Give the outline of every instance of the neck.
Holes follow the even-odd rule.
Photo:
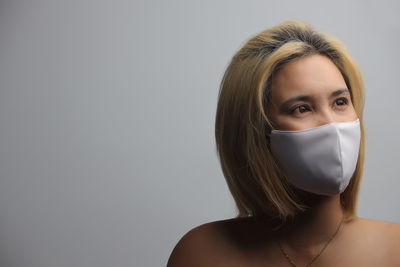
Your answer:
[[[283,230],[283,241],[289,246],[293,248],[303,247],[311,247],[318,246],[322,243],[326,242],[336,231],[343,217],[343,212],[340,201],[340,195],[334,196],[315,196],[313,203],[309,204],[310,208],[305,212],[288,221]]]

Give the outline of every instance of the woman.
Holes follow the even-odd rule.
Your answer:
[[[217,110],[215,130],[217,149],[225,178],[236,203],[239,214],[237,218],[205,224],[190,231],[180,240],[170,256],[168,267],[195,266],[361,266],[400,266],[400,225],[356,217],[356,205],[364,161],[364,137],[363,120],[364,89],[360,70],[341,42],[315,29],[310,25],[296,21],[289,21],[264,31],[251,38],[234,56],[222,80]]]

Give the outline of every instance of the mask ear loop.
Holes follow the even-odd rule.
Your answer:
[[[262,91],[262,114],[266,123],[266,137],[269,141],[272,131],[277,129],[273,124],[268,118],[267,114],[268,106],[274,106],[274,105],[270,100],[270,88],[272,76],[272,74],[270,74],[267,78]]]
[[[271,139],[272,131],[276,129],[276,127],[274,127],[271,121],[266,118],[265,123],[266,123],[265,128],[265,136],[267,145],[270,152],[272,153],[271,148]]]
[[[263,109],[262,111],[265,122],[265,133],[266,143],[270,154],[274,162],[274,167],[277,173],[282,185],[285,189],[288,194],[294,199],[298,199],[295,188],[291,186],[287,178],[286,177],[284,169],[280,166],[273,154],[272,152],[271,145],[271,139],[272,131],[275,130],[279,130],[274,125],[272,121],[268,119],[267,113],[265,111],[267,110],[268,106],[269,105],[273,105],[266,96],[263,100]],[[287,222],[286,221],[291,216],[286,216],[282,217],[280,216],[279,220]]]
[[[272,121],[268,119],[266,112],[265,114],[266,107],[264,106],[263,114],[265,122],[265,136],[267,139],[269,145],[271,136],[273,130],[277,130],[277,127],[275,127]]]

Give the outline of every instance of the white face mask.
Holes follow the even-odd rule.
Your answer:
[[[343,192],[349,183],[357,164],[360,141],[360,124],[358,118],[356,121],[348,122],[332,123],[302,131],[288,131],[272,130],[271,135],[271,147],[272,153],[276,158],[283,169],[290,184],[305,191],[321,195],[335,195]]]

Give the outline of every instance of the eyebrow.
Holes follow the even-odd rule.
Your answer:
[[[313,98],[312,96],[308,95],[300,95],[298,96],[297,96],[290,98],[282,103],[281,105],[281,109],[285,109],[286,107],[290,106],[290,104],[298,101],[302,101],[306,102],[312,100]],[[350,94],[349,90],[347,88],[345,89],[340,89],[336,90],[330,94],[329,98],[333,98],[340,95],[345,94]]]

